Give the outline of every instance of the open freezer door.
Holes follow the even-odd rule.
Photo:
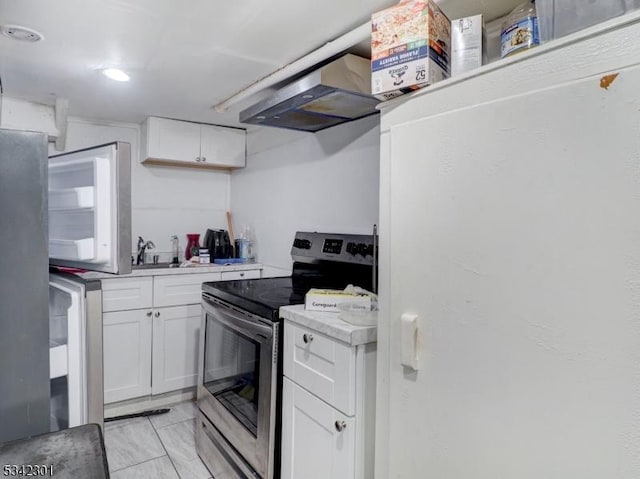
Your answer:
[[[131,171],[130,144],[122,142],[115,142],[109,144],[49,157],[49,250],[50,264],[118,274],[131,273]]]

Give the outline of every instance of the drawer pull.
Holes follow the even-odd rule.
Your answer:
[[[147,318],[148,317],[151,317],[152,316],[152,312],[150,311],[146,313]]]
[[[342,432],[345,428],[346,430],[347,425],[345,421],[336,421],[335,424],[335,428],[337,432]]]
[[[308,344],[312,342],[313,338],[314,338],[312,334],[304,334],[303,337],[303,342],[306,344]]]
[[[240,277],[244,277],[245,273],[243,272],[239,274]]]
[[[158,310],[155,314],[155,316],[157,319],[160,315],[160,313]]]

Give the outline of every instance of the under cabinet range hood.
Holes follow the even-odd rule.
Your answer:
[[[378,113],[375,107],[381,102],[371,95],[371,73],[370,60],[350,54],[346,54],[334,61],[312,72],[279,90],[272,96],[240,112],[239,119],[241,123],[245,123],[314,132],[342,123],[354,120]]]

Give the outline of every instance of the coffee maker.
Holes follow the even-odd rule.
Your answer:
[[[225,258],[229,258],[233,257],[233,247],[231,244],[229,234],[227,230],[220,229],[218,230],[207,229],[204,237],[203,246],[201,247],[208,249],[211,259]]]

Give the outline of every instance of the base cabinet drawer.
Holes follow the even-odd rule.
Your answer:
[[[297,325],[285,322],[284,335],[284,352],[283,365],[284,375],[339,410],[348,415],[353,415],[355,411],[355,392],[352,386],[355,381],[355,370],[356,364],[355,349],[321,334]]]
[[[353,479],[355,471],[355,419],[343,414],[285,377],[283,380],[282,457],[281,479]]]
[[[261,273],[260,270],[244,270],[240,271],[230,271],[221,273],[221,281],[237,280],[248,279],[256,279],[261,277]]]
[[[153,301],[153,281],[152,277],[141,277],[139,278],[126,278],[101,280],[102,292],[103,312],[132,310],[134,309],[151,308]]]
[[[202,273],[200,274],[193,274],[158,276],[154,278],[153,285],[153,303],[154,307],[175,306],[193,304],[200,304],[202,291],[202,283],[213,281],[220,281],[221,273]]]

